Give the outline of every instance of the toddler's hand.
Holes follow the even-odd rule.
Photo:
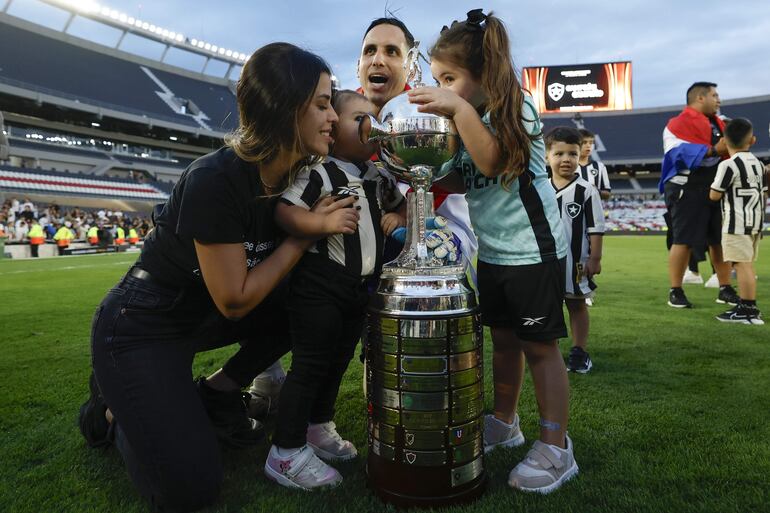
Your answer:
[[[381,219],[381,227],[386,236],[391,236],[397,228],[405,226],[405,218],[398,214],[394,212],[389,212],[384,215]]]

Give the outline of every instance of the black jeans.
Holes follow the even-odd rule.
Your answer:
[[[362,331],[368,294],[362,278],[347,275],[339,265],[313,254],[306,254],[292,273],[289,304],[292,344],[292,363],[281,392],[277,422],[273,440],[274,445],[285,448],[293,448],[305,445],[308,422],[321,423],[331,421],[334,416],[334,408],[341,381],[351,359]]]
[[[125,462],[131,478],[141,493],[159,510],[186,511],[199,508],[213,501],[219,493],[223,472],[218,442],[194,384],[191,367],[195,353],[237,342],[241,343],[240,349],[224,366],[225,373],[242,386],[246,386],[257,374],[291,349],[282,294],[274,293],[246,317],[238,322],[229,322],[206,301],[195,300],[181,292],[126,275],[105,297],[94,316],[92,331],[93,369],[104,399],[114,416],[115,443]]]

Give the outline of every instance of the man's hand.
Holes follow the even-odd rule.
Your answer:
[[[728,152],[726,144],[724,137],[721,137],[718,142],[714,145],[714,148],[718,156],[727,156]]]
[[[395,212],[391,212],[383,215],[381,219],[381,227],[385,235],[389,236],[399,227],[406,225],[406,221],[404,217]]]

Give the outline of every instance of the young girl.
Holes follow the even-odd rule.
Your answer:
[[[366,98],[355,92],[346,90],[335,93],[332,106],[340,115],[334,130],[333,157],[298,176],[295,182],[284,194],[276,212],[276,220],[289,234],[304,237],[327,236],[309,249],[293,272],[290,289],[289,310],[292,341],[292,364],[281,391],[276,430],[265,467],[266,476],[284,486],[308,490],[338,484],[342,479],[338,472],[318,458],[335,461],[352,459],[358,454],[354,445],[340,437],[333,422],[334,406],[341,381],[362,331],[367,299],[366,279],[378,275],[382,266],[385,235],[404,224],[405,202],[393,179],[385,176],[369,159],[376,148],[358,142],[358,123],[375,108]],[[318,200],[328,196],[341,199],[355,198],[355,208],[340,209],[327,216],[308,211]]]
[[[549,493],[578,472],[567,431],[569,382],[556,340],[567,335],[562,309],[566,249],[554,192],[546,176],[541,125],[532,99],[523,93],[512,66],[507,34],[501,20],[478,9],[468,13],[468,19],[444,29],[431,51],[431,71],[440,88],[419,88],[409,93],[411,102],[420,104],[419,110],[445,116],[454,120],[463,143],[461,150],[450,165],[460,171],[464,180],[472,223],[479,240],[478,277],[482,323],[490,327],[493,343],[494,413],[485,417],[485,451],[500,446],[517,446],[524,443],[516,410],[524,374],[524,360],[529,364],[540,414],[540,440],[536,441],[527,455],[510,473],[509,485],[523,490]]]

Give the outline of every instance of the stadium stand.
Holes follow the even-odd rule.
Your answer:
[[[100,177],[91,175],[87,176],[61,172],[25,169],[8,166],[0,166],[0,187],[22,192],[55,193],[94,196],[104,196],[112,198],[121,198],[162,201],[168,198],[169,195],[150,184],[139,184],[132,180],[122,180],[115,178]]]
[[[90,50],[70,44],[62,44],[42,35],[5,24],[0,34],[0,47],[16,49],[12,52],[1,52],[0,63],[3,71],[0,80],[4,84],[107,108],[198,128],[210,129],[209,121],[224,132],[231,130],[237,125],[235,98],[227,87],[207,84]]]
[[[194,159],[222,145],[223,136],[237,126],[238,119],[232,74],[247,56],[234,51],[226,77],[205,74],[207,67],[194,71],[120,50],[120,43],[110,48],[69,34],[66,26],[57,31],[7,13],[9,1],[0,13],[0,47],[14,50],[0,52],[0,115],[5,117],[5,127],[0,138],[0,201],[22,194],[41,204],[51,203],[127,212],[150,212],[154,204],[167,198],[182,172]],[[596,132],[596,154],[610,170],[613,196],[605,205],[609,231],[657,231],[663,229],[663,204],[657,191],[662,153],[661,133],[668,120],[680,112],[682,105],[629,111],[549,114],[543,116],[545,126],[573,125]],[[747,117],[753,121],[758,141],[753,150],[761,159],[770,160],[770,96],[722,101],[722,114],[728,117]],[[223,49],[209,52],[201,41],[183,39],[178,44],[149,33],[141,36],[205,55],[206,61],[219,58]],[[117,21],[104,18],[97,21],[116,27]],[[138,30],[117,27],[136,35]]]

